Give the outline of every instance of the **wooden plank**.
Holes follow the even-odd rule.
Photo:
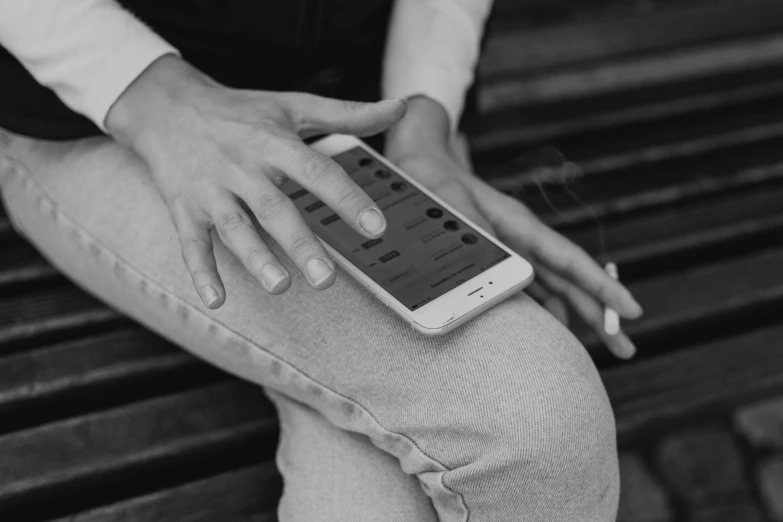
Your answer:
[[[647,438],[654,438],[662,432],[678,426],[684,420],[695,422],[728,413],[740,405],[783,393],[783,325],[775,324],[764,328],[684,349],[658,357],[646,357],[642,353],[642,359],[600,371],[616,415],[618,435],[621,445],[633,440],[636,444]]]
[[[765,186],[755,191],[727,194],[722,197],[696,201],[685,205],[669,206],[650,213],[613,220],[600,224],[606,258],[614,260],[623,267],[623,279],[628,280],[644,275],[649,276],[662,271],[680,269],[764,244],[771,244],[783,235],[783,183],[772,186]],[[576,229],[563,230],[567,236],[595,256],[601,256],[599,231],[595,223],[590,222]]]
[[[597,19],[607,16],[615,16],[619,13],[631,13],[648,14],[676,6],[690,5],[694,6],[719,4],[725,0],[653,0],[646,2],[629,2],[622,0],[529,0],[522,2],[515,0],[494,0],[492,17],[510,21],[515,26],[519,25],[519,20],[530,20],[530,24],[542,25],[546,23],[553,24],[561,24],[563,20],[580,19]],[[733,0],[732,4],[740,8],[763,0]]]
[[[622,169],[635,168],[644,165],[722,152],[729,148],[736,148],[759,144],[772,145],[783,137],[783,122],[772,123],[740,128],[734,128],[722,133],[716,124],[707,135],[701,134],[694,136],[692,129],[687,129],[685,136],[674,136],[672,141],[665,143],[651,143],[647,146],[608,155],[581,160],[579,164],[585,175],[601,174]]]
[[[771,121],[761,122],[756,117],[748,118],[738,117],[733,111],[729,114],[715,116],[721,119],[707,129],[702,129],[696,114],[688,120],[669,123],[677,125],[674,131],[656,134],[654,138],[643,139],[646,129],[635,129],[634,133],[623,140],[612,140],[597,147],[590,143],[580,144],[564,141],[557,144],[567,152],[569,160],[578,164],[583,176],[587,177],[664,161],[669,161],[723,151],[728,148],[764,143],[772,145],[783,137],[783,123],[772,115]],[[518,159],[492,169],[488,168],[485,175],[497,189],[508,192],[533,183],[532,175],[521,170],[522,163]],[[754,107],[739,107],[741,114],[755,115]],[[783,110],[779,116],[783,119]]]
[[[612,93],[633,88],[644,87],[648,88],[669,83],[735,71],[744,71],[783,63],[783,36],[772,35],[746,39],[740,42],[720,43],[684,50],[679,50],[645,56],[622,59],[576,70],[565,70],[527,78],[506,78],[484,85],[478,92],[478,107],[480,115],[512,108]]]
[[[108,408],[162,394],[175,392],[227,378],[224,374],[151,333],[138,327],[57,344],[36,350],[26,351],[0,359],[0,434],[68,417]]]
[[[13,295],[0,297],[0,355],[37,343],[61,341],[76,335],[83,335],[107,330],[111,328],[129,324],[129,321],[74,286],[62,285],[53,288],[26,293],[21,296]]]
[[[754,325],[779,319],[779,311],[783,305],[783,250],[779,241],[776,247],[723,259],[717,259],[710,263],[640,281],[631,281],[628,286],[645,310],[645,316],[639,320],[625,324],[624,329],[636,342],[642,352],[649,354],[662,353],[750,328]],[[604,365],[610,362],[596,335],[582,325],[574,324],[574,330],[589,349],[598,351],[598,364]]]
[[[3,216],[0,216],[0,241],[5,241],[6,239],[14,234],[13,228],[10,223],[7,217]]]
[[[14,233],[6,212],[2,204],[2,201],[0,201],[0,242],[13,235]]]
[[[274,411],[258,387],[235,380],[231,382],[137,403],[119,408],[0,437],[0,519],[13,520],[61,516],[196,479],[269,458],[274,451],[277,427]]]
[[[779,137],[766,141],[738,143],[734,146],[725,145],[717,150],[704,152],[695,151],[692,155],[681,147],[682,156],[677,155],[658,161],[645,159],[643,151],[626,167],[604,171],[593,170],[594,175],[588,175],[569,186],[570,193],[555,185],[546,185],[544,195],[538,186],[527,186],[520,196],[524,203],[545,220],[559,226],[573,226],[594,221],[595,217],[603,217],[642,211],[705,197],[776,185],[783,179],[783,156],[776,145]],[[506,192],[509,187],[499,183],[493,183]],[[613,158],[619,163],[629,159]]]
[[[58,522],[113,522],[119,520],[131,522],[207,522],[217,520],[225,521],[266,520],[271,521],[276,520],[274,511],[282,491],[282,481],[273,462],[268,462],[257,466],[230,472],[174,488],[164,490],[63,519]]]
[[[60,277],[57,271],[30,245],[21,241],[1,244],[2,256],[0,256],[0,291],[7,291],[16,286],[35,283],[39,284]]]
[[[590,19],[542,28],[531,27],[528,18],[514,20],[507,17],[489,26],[487,41],[480,61],[478,73],[484,82],[491,82],[494,77],[512,74],[521,75],[539,73],[544,69],[572,66],[586,62],[604,61],[632,54],[649,52],[776,30],[783,27],[783,5],[776,1],[751,2],[740,8],[734,3],[691,5],[677,5],[651,12],[617,14],[599,19]]]
[[[576,153],[580,159],[606,153],[618,141],[624,143],[630,139],[633,143],[623,148],[630,149],[659,143],[684,131],[679,124],[683,122],[688,129],[701,125],[705,135],[713,134],[712,125],[725,130],[781,121],[775,118],[783,92],[783,67],[767,67],[754,70],[697,78],[649,89],[645,87],[595,96],[585,99],[567,100],[509,109],[496,113],[483,115],[471,124],[470,140],[476,165],[490,164],[483,156],[492,155],[496,149],[508,149],[512,157],[525,148],[540,142],[557,139],[558,145],[566,146],[572,156]],[[584,153],[579,154],[579,144],[583,144]]]

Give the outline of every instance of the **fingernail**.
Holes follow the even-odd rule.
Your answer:
[[[220,297],[217,291],[213,285],[207,285],[202,288],[202,297],[206,305],[210,308],[218,301]]]
[[[630,340],[626,338],[621,339],[622,350],[621,357],[626,360],[633,358],[636,352],[636,348]]]
[[[308,277],[314,286],[319,286],[327,280],[332,275],[332,271],[328,264],[322,258],[313,258],[306,264],[306,269]]]
[[[385,221],[380,212],[374,209],[365,209],[360,215],[359,220],[359,224],[364,231],[371,235],[380,235],[384,230],[386,225]]]
[[[631,306],[629,311],[631,314],[630,318],[635,319],[643,315],[644,311],[640,304],[629,294]]]
[[[287,279],[287,274],[278,266],[274,264],[268,264],[262,269],[261,274],[263,282],[269,291],[274,292],[279,290],[282,285],[284,285]]]

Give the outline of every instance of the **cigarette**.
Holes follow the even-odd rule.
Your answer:
[[[604,332],[608,335],[612,336],[618,334],[620,330],[619,314],[614,310],[608,307],[604,307]],[[615,280],[619,280],[617,265],[613,262],[607,262],[604,268],[610,277]]]

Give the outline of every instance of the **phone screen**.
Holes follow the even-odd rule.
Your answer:
[[[378,161],[366,150],[359,146],[332,157],[376,203],[383,212],[387,222],[387,229],[381,238],[369,240],[358,234],[321,201],[293,181],[288,180],[281,185],[281,189],[297,206],[312,229],[326,242],[409,309],[414,310],[435,299],[509,257],[507,253]]]

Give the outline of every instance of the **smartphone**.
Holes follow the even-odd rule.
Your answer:
[[[310,145],[317,151],[334,159],[377,204],[388,222],[383,237],[369,240],[357,233],[322,202],[290,179],[281,185],[281,190],[295,203],[307,222],[339,265],[365,287],[390,310],[423,335],[440,335],[450,331],[528,285],[534,278],[532,265],[509,248],[482,231],[468,219],[356,137],[344,135],[330,135]]]

